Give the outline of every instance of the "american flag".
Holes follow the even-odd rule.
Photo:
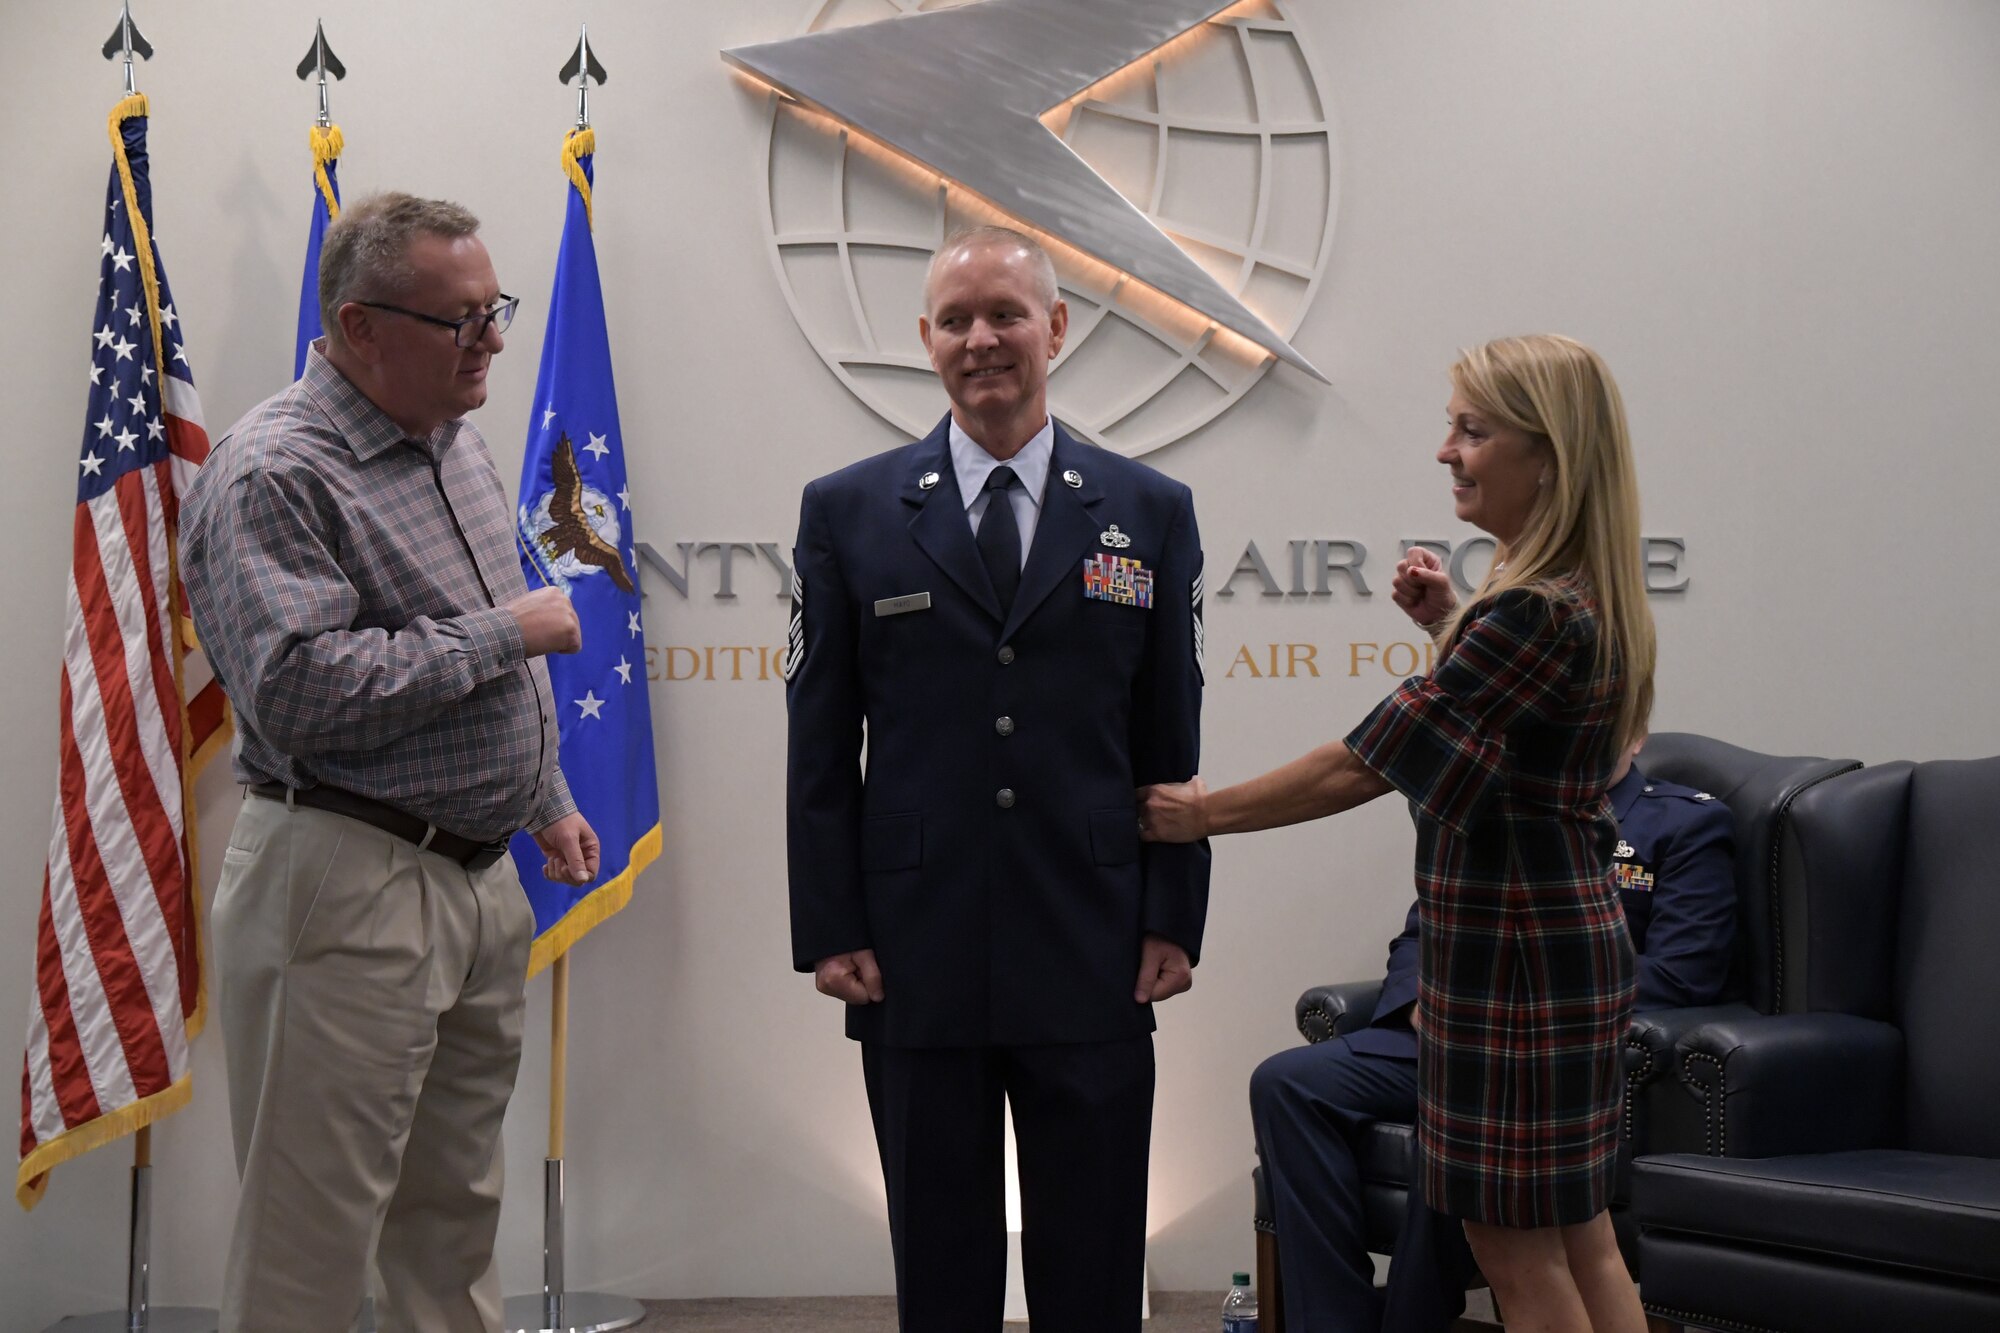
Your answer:
[[[113,157],[101,246],[100,283],[90,349],[88,409],[82,439],[61,678],[59,776],[38,929],[34,988],[24,1061],[18,1201],[32,1208],[53,1166],[169,1113],[189,1097],[189,1039],[200,1023],[202,998],[187,785],[199,758],[226,738],[226,706],[196,658],[181,659],[173,551],[178,502],[209,447],[171,293],[152,238],[144,98],[122,101],[109,118]]]

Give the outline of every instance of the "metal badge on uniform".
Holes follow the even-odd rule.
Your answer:
[[[1104,546],[1114,549],[1125,549],[1131,547],[1132,539],[1129,535],[1122,533],[1117,524],[1111,524],[1106,531],[1100,534],[1100,541]]]
[[[939,483],[940,475],[937,471],[930,471],[923,474],[918,480],[919,489],[927,491],[935,487]]]
[[[1083,483],[1082,475],[1075,470],[1066,470],[1062,475],[1063,482],[1072,489],[1080,489]]]
[[[1628,859],[1636,855],[1636,849],[1627,841],[1621,838],[1614,849],[1614,857],[1621,860]]]
[[[1086,598],[1150,610],[1153,604],[1154,574],[1135,558],[1105,555],[1098,555],[1084,561],[1084,591]]]
[[[927,591],[890,598],[877,600],[874,604],[874,613],[877,618],[930,609],[932,603],[931,594]]]

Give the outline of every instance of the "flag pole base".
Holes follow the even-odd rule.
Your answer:
[[[544,1237],[544,1279],[541,1293],[507,1298],[504,1304],[503,1327],[511,1333],[605,1333],[637,1324],[646,1316],[642,1304],[630,1298],[603,1293],[567,1291],[564,1276],[564,1161],[560,1156],[545,1158]]]
[[[142,1127],[135,1145],[135,1164],[131,1170],[131,1192],[128,1225],[128,1302],[127,1309],[62,1319],[45,1333],[215,1333],[219,1326],[219,1314],[213,1309],[182,1307],[152,1308],[149,1297],[151,1188],[150,1132]]]
[[[49,1327],[44,1333],[181,1333],[215,1333],[219,1326],[219,1316],[217,1310],[193,1307],[153,1307],[148,1310],[144,1324],[133,1324],[125,1311],[116,1311],[66,1318]]]
[[[645,1310],[639,1301],[627,1297],[595,1292],[565,1292],[561,1298],[555,1324],[548,1323],[546,1306],[540,1294],[511,1297],[505,1303],[503,1326],[512,1333],[604,1333],[633,1326],[645,1318]]]
[[[120,1309],[109,1309],[100,1315],[78,1315],[52,1323],[44,1333],[201,1333],[215,1333],[221,1322],[215,1311],[189,1305],[154,1305],[146,1314],[146,1323],[132,1323],[132,1318]]]

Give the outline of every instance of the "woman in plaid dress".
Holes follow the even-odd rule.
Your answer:
[[[1599,356],[1571,339],[1543,335],[1495,341],[1464,354],[1451,371],[1450,432],[1437,457],[1450,469],[1457,515],[1496,538],[1495,566],[1462,609],[1438,560],[1420,547],[1398,566],[1393,599],[1436,637],[1441,651],[1430,675],[1405,681],[1350,734],[1260,778],[1210,793],[1200,781],[1145,789],[1141,818],[1146,837],[1167,842],[1279,826],[1335,813],[1395,789],[1417,809],[1416,872],[1421,928],[1418,1144],[1422,1193],[1429,1206],[1459,1218],[1511,1328],[1643,1333],[1645,1320],[1608,1220],[1622,1087],[1621,1049],[1634,995],[1633,950],[1609,871],[1617,831],[1604,795],[1617,756],[1643,735],[1652,698],[1654,633],[1644,593],[1637,491],[1620,393]]]

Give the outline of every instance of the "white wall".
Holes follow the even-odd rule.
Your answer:
[[[1662,640],[1659,727],[1705,731],[1759,748],[1886,759],[2000,752],[1988,664],[2000,656],[1987,561],[2000,454],[1991,384],[2000,215],[2000,8],[1981,0],[1844,0],[1353,4],[1292,0],[1330,82],[1342,136],[1341,208],[1330,273],[1296,340],[1333,387],[1279,370],[1214,425],[1150,459],[1195,486],[1212,572],[1254,539],[1280,567],[1288,538],[1359,537],[1374,551],[1376,597],[1211,600],[1207,773],[1240,779],[1352,724],[1392,678],[1344,675],[1349,643],[1407,638],[1387,595],[1385,557],[1403,537],[1456,535],[1433,451],[1453,349],[1495,333],[1556,328],[1597,344],[1621,374],[1636,431],[1650,532],[1686,538],[1689,592],[1655,601]],[[775,283],[758,212],[764,102],[723,70],[717,49],[794,32],[806,0],[574,5],[491,0],[479,6],[364,3],[326,9],[330,37],[353,73],[336,91],[347,190],[392,185],[461,199],[480,213],[505,285],[528,298],[480,420],[511,480],[519,457],[563,203],[556,154],[572,105],[553,77],[585,16],[613,77],[599,97],[598,225],[641,539],[789,541],[803,480],[898,441],[835,382],[795,329]],[[890,1252],[858,1064],[834,1006],[789,972],[781,831],[783,708],[778,684],[697,680],[654,684],[668,850],[629,911],[577,953],[572,1048],[570,1273],[575,1284],[653,1296],[888,1291]],[[10,384],[1,507],[12,686],[0,704],[13,761],[0,774],[0,1015],[24,1015],[55,764],[58,639],[115,71],[96,57],[112,6],[10,0],[0,12],[0,360]],[[1305,983],[1368,974],[1409,898],[1409,833],[1402,811],[1385,802],[1339,821],[1220,845],[1205,961],[1195,990],[1163,1013],[1152,1196],[1153,1278],[1164,1289],[1211,1286],[1250,1255],[1246,1075],[1262,1055],[1291,1041],[1290,1002]],[[213,434],[285,380],[308,198],[304,148],[312,94],[291,77],[318,5],[137,5],[159,58],[147,69],[158,227]],[[125,1147],[64,1167],[32,1217],[0,1208],[0,1307],[19,1328],[121,1301]],[[218,1036],[198,1043],[196,1103],[157,1131],[156,1299],[215,1301],[234,1191]],[[536,982],[522,1088],[507,1129],[511,1192],[501,1237],[510,1290],[536,1284],[548,985]],[[737,601],[677,597],[649,574],[654,643],[777,643],[784,613],[768,570],[745,569]],[[1238,644],[1317,643],[1320,679],[1225,677]],[[219,768],[205,782],[204,865],[213,876],[235,797]]]

